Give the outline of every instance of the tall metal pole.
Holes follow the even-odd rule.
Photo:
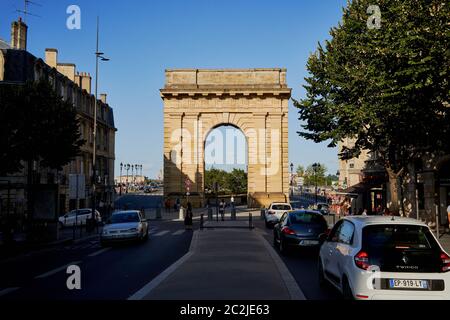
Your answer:
[[[97,114],[97,106],[98,84],[98,73],[99,65],[98,61],[99,57],[98,52],[99,54],[99,18],[97,15],[97,25],[96,48],[96,68],[95,93],[94,114],[93,143],[93,153],[92,166],[93,170],[92,177],[92,218],[95,219],[96,205],[96,148]]]

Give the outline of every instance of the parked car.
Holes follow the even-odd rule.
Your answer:
[[[100,237],[100,242],[102,246],[106,245],[113,242],[128,241],[132,240],[143,241],[148,239],[148,223],[141,212],[136,210],[131,210],[127,211],[120,211],[114,212],[109,220],[103,229],[103,231]]]
[[[59,219],[59,224],[60,228],[73,226],[76,225],[86,225],[88,219],[92,219],[92,209],[77,209],[79,210],[75,210],[71,211],[63,216],[62,215]],[[97,222],[97,223],[101,223],[102,219],[100,213],[96,210],[95,218]]]
[[[296,247],[298,248],[313,247],[317,248],[321,245],[319,239],[321,235],[327,233],[329,229],[326,220],[320,212],[303,210],[299,210],[286,213],[282,216],[279,223],[274,226],[274,246],[278,247],[281,253],[283,254]]]
[[[319,271],[319,280],[321,284],[328,282],[338,289],[347,299],[372,300],[378,300],[399,299],[403,300],[450,299],[450,259],[426,224],[413,219],[392,217],[375,217],[359,216],[357,217],[346,217],[338,222],[328,236],[322,235],[320,241],[324,241],[320,251],[318,267]]]
[[[330,207],[328,203],[318,203],[317,206],[317,211],[321,212],[324,215],[329,215],[330,213]]]
[[[272,203],[266,211],[264,216],[265,222],[266,227],[270,227],[273,226],[278,223],[283,214],[289,211],[293,210],[291,205],[288,203]]]

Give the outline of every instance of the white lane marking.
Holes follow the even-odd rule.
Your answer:
[[[74,261],[76,262],[72,262],[58,268],[54,269],[50,271],[35,277],[34,279],[40,279],[45,278],[62,271],[68,269],[66,268],[72,265],[77,265],[82,263],[82,261]]]
[[[102,249],[88,255],[88,257],[94,257],[99,255],[112,249],[110,248],[105,248],[103,249]]]
[[[154,235],[156,237],[162,236],[170,232],[166,230],[164,231],[162,231]]]
[[[154,228],[149,230],[149,234],[153,234],[157,232],[158,230],[158,228]]]
[[[16,287],[12,288],[9,288],[1,290],[0,291],[0,297],[8,294],[12,292],[16,291],[20,289],[20,287]]]
[[[171,235],[173,235],[176,236],[181,235],[186,232],[184,231],[186,230],[179,230],[175,232]]]

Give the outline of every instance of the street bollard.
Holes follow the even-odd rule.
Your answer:
[[[161,212],[161,208],[160,207],[156,209],[156,219],[161,220],[162,218]]]
[[[253,220],[252,213],[250,213],[249,216],[249,229],[253,229]]]
[[[261,209],[261,213],[260,211],[261,215],[260,216],[261,220],[264,220],[265,218],[265,209]]]
[[[184,209],[182,206],[179,211],[179,220],[184,220]]]
[[[213,210],[212,208],[208,208],[208,220],[211,221],[213,220]]]
[[[200,221],[200,230],[203,230],[204,226],[204,214],[201,214]]]
[[[231,210],[231,220],[235,221],[236,219],[236,209],[233,207]]]

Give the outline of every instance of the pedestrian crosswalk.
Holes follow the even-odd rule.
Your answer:
[[[98,239],[92,240],[87,242],[83,242],[78,244],[72,244],[60,247],[58,250],[62,251],[71,250],[85,250],[100,249],[102,248]],[[167,236],[173,236],[178,237],[183,235],[186,233],[186,229],[172,230],[162,230],[157,227],[151,227],[149,230],[149,234],[150,238],[157,238]]]

